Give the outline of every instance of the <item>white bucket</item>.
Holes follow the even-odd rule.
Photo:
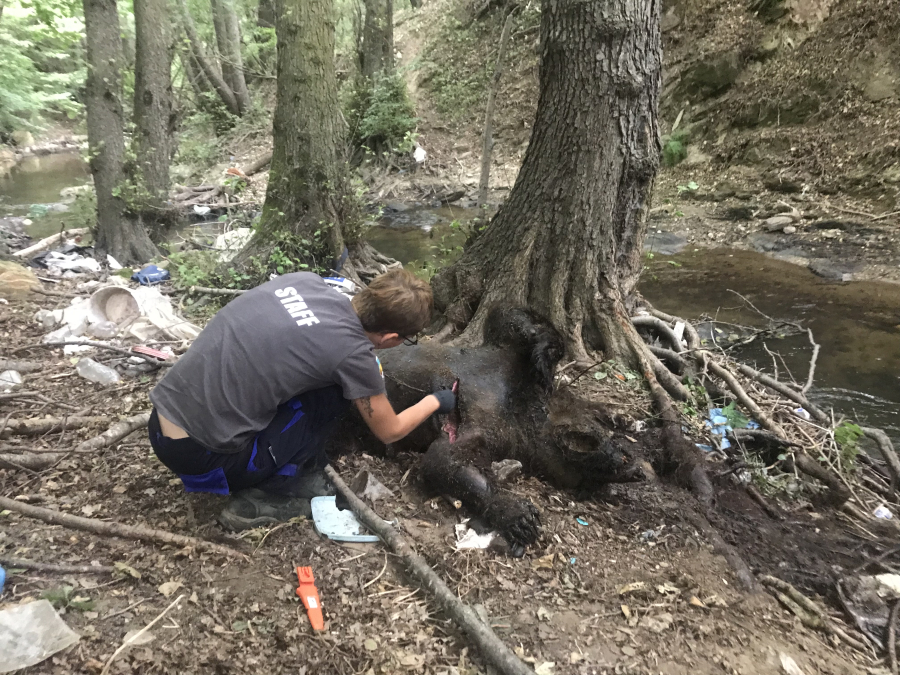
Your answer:
[[[130,289],[112,286],[100,289],[91,295],[88,311],[88,318],[91,324],[107,321],[111,321],[119,327],[132,322],[141,316],[140,305]]]

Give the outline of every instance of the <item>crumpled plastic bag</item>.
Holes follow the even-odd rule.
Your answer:
[[[54,654],[78,642],[81,637],[69,628],[46,599],[32,602],[0,611],[0,673],[13,672],[40,663]]]

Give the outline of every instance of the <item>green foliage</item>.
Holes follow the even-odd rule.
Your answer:
[[[844,421],[834,429],[834,438],[841,452],[841,457],[844,462],[850,463],[854,463],[859,452],[858,441],[864,435],[861,428],[857,425],[847,421]]]
[[[270,77],[274,77],[276,73],[276,33],[274,28],[269,28],[256,26],[252,30],[252,38],[243,45],[243,57],[246,69],[257,76],[261,75]]]
[[[373,81],[357,82],[350,91],[346,105],[346,114],[356,144],[377,153],[386,152],[409,153],[414,147],[417,120],[414,108],[408,94],[405,81],[397,71],[379,74]]]
[[[749,421],[736,407],[735,402],[732,402],[722,410],[722,414],[728,421],[728,425],[735,429],[739,429],[746,428]]]
[[[687,146],[689,138],[688,132],[684,130],[676,130],[670,134],[663,136],[662,140],[663,146],[662,154],[663,164],[668,167],[673,167],[683,161],[687,156]]]
[[[687,192],[693,192],[699,189],[699,184],[692,180],[686,184],[677,185],[676,188],[679,195],[681,195]]]
[[[71,609],[81,611],[92,611],[96,608],[94,602],[88,597],[76,593],[73,586],[64,585],[60,587],[43,591],[41,597],[47,600],[57,609]]]

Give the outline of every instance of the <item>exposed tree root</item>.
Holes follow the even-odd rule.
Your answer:
[[[724,557],[735,572],[740,582],[747,591],[757,593],[762,590],[752,571],[734,547],[726,543],[718,532],[703,515],[689,511],[682,514],[710,543],[716,552]]]
[[[68,574],[110,574],[115,572],[116,568],[112,566],[79,565],[63,564],[50,564],[6,556],[0,556],[0,563],[10,568],[14,568],[38,571],[41,572],[54,572]]]
[[[18,420],[12,419],[8,420],[4,431],[0,434],[0,438],[7,438],[12,435],[36,435],[60,430],[64,428],[69,429],[81,428],[106,422],[109,418],[96,416],[88,417],[48,418]]]
[[[505,675],[525,675],[534,672],[514,654],[496,635],[487,623],[481,620],[475,611],[457,597],[431,568],[423,557],[416,553],[396,531],[361,500],[346,484],[332,467],[324,469],[337,490],[347,501],[353,511],[364,525],[377,534],[389,549],[399,557],[411,575],[418,580],[422,588],[430,594],[446,613],[478,648],[486,662]]]
[[[869,653],[872,651],[866,643],[851,636],[841,628],[836,625],[822,608],[801,593],[789,583],[777,578],[767,575],[760,576],[760,582],[767,587],[774,589],[776,598],[787,608],[798,617],[805,626],[834,635],[850,646],[861,651]]]
[[[862,432],[868,437],[875,441],[884,460],[891,477],[891,492],[894,493],[900,485],[900,462],[889,437],[882,430],[869,427],[861,427]]]
[[[9,510],[48,523],[105,536],[112,536],[138,540],[150,543],[188,547],[201,551],[220,554],[233,558],[244,558],[243,554],[235,549],[193,537],[158,530],[140,525],[127,525],[114,522],[76,516],[27,504],[10,498],[0,497],[0,508]]]

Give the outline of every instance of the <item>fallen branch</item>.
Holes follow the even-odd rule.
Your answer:
[[[9,454],[5,453],[0,455],[0,467],[8,469],[19,470],[25,470],[29,472],[41,471],[52,466],[64,456],[62,453],[56,453],[34,454],[30,453],[16,454]]]
[[[815,372],[816,364],[820,349],[820,345],[814,341],[812,330],[808,329],[809,340],[813,348],[810,363],[807,380],[801,391],[804,395],[812,386]]]
[[[400,557],[407,569],[423,586],[480,650],[485,661],[505,675],[533,675],[533,671],[514,654],[478,616],[474,610],[459,599],[436,574],[424,559],[413,550],[391,525],[386,523],[351,490],[331,466],[327,466],[325,470],[338,492],[347,500],[351,508],[363,524],[378,535],[391,551]]]
[[[19,250],[12,254],[17,257],[26,257],[31,254],[42,250],[58,242],[64,237],[81,235],[88,233],[88,228],[73,228],[75,229],[65,230],[54,235],[49,236],[26,248]]]
[[[109,418],[97,416],[88,416],[87,417],[45,418],[17,420],[12,419],[8,420],[5,430],[0,434],[0,438],[6,438],[10,435],[35,435],[58,431],[64,428],[69,429],[82,428],[88,426],[105,422]]]
[[[237,296],[246,293],[246,290],[232,289],[212,288],[196,286],[192,286],[188,289],[188,293],[201,293],[210,295],[231,296]]]
[[[264,167],[270,163],[273,155],[272,151],[268,151],[246,165],[246,168],[242,171],[246,176],[250,176],[261,171]]]
[[[797,404],[807,410],[813,418],[820,422],[825,423],[831,422],[829,416],[819,408],[810,403],[805,395],[798,391],[793,389],[788,385],[754,369],[746,364],[738,363],[737,367],[742,373]]]
[[[6,565],[8,573],[10,568],[15,569],[22,569],[46,572],[52,572],[78,574],[88,574],[92,573],[103,574],[114,573],[117,569],[112,566],[77,565],[65,564],[56,564],[44,563],[23,559],[4,556],[0,556],[0,564]]]
[[[41,371],[46,365],[36,362],[22,361],[0,358],[0,371],[13,370],[23,373]]]
[[[193,537],[158,530],[141,525],[127,525],[115,522],[76,516],[27,504],[5,497],[0,497],[0,509],[6,509],[48,523],[105,536],[112,536],[159,544],[193,548],[197,550],[224,555],[233,558],[243,559],[244,555],[235,549]]]
[[[123,420],[113,425],[105,432],[97,436],[82,443],[75,448],[74,452],[91,452],[110,445],[124,438],[135,431],[147,426],[151,413],[147,412],[138,414]]]
[[[847,634],[843,629],[836,626],[827,614],[814,602],[801,593],[789,583],[769,575],[762,575],[759,580],[762,584],[777,591],[775,595],[778,600],[798,617],[805,626],[835,635],[851,646],[861,651],[870,652],[868,646],[863,642]]]

